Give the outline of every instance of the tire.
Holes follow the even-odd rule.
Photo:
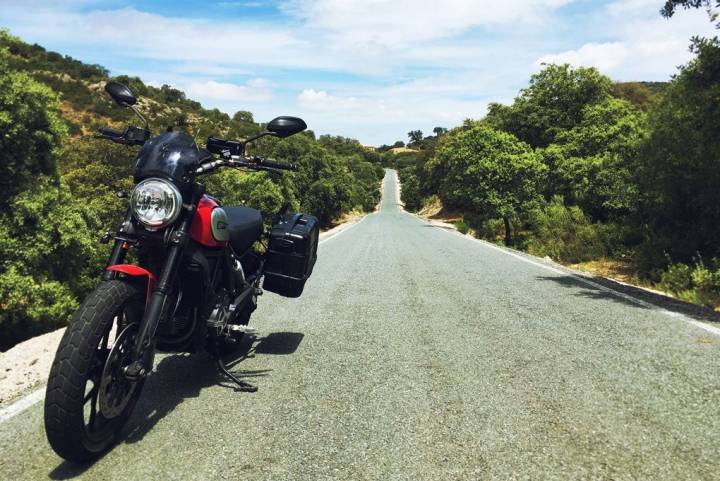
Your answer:
[[[134,343],[134,333],[143,313],[145,304],[145,290],[142,286],[122,280],[112,280],[101,283],[85,300],[76,312],[59,345],[48,380],[44,408],[44,421],[47,438],[54,451],[66,460],[74,462],[84,462],[97,458],[114,444],[122,428],[129,417],[142,389],[143,380],[132,383],[121,377],[109,376],[106,364],[113,344],[112,331],[115,327],[115,342],[124,330],[122,345],[112,352],[126,352],[125,343]],[[114,402],[118,399],[117,392],[119,388],[121,403],[113,404],[119,409],[106,418],[101,409],[103,401],[107,407],[111,395],[115,395]],[[121,361],[107,364],[113,368]]]

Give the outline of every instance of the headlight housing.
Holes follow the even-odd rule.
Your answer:
[[[153,231],[158,230],[170,224],[176,220],[180,213],[182,205],[182,195],[176,186],[169,182],[158,178],[149,178],[136,185],[131,198],[131,206],[133,214],[137,220],[149,230]]]

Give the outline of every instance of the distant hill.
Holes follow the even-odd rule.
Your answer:
[[[26,72],[36,79],[48,85],[61,96],[63,114],[74,136],[92,133],[101,125],[112,125],[123,126],[134,117],[130,110],[116,108],[102,90],[110,78],[108,70],[102,66],[86,64],[69,56],[50,51],[37,44],[30,45],[10,35],[0,33],[0,48],[7,47],[10,53],[10,68]],[[261,126],[251,120],[253,115],[248,112],[239,112],[235,119],[217,109],[206,109],[198,102],[188,99],[183,92],[167,85],[158,88],[147,85],[137,77],[119,76],[113,79],[129,85],[138,98],[142,111],[148,113],[148,120],[156,129],[172,125],[187,128],[190,132],[205,124],[212,125],[213,133],[235,138],[247,136],[260,130]]]

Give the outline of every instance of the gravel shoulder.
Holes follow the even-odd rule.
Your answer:
[[[58,345],[66,328],[62,328],[52,332],[27,340],[0,354],[0,408],[8,406],[31,390],[45,383]]]

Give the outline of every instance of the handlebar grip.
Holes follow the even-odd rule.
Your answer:
[[[109,137],[122,137],[124,134],[124,132],[120,130],[115,129],[108,127],[100,127],[98,131],[102,135]]]
[[[295,164],[277,162],[269,160],[264,160],[264,159],[260,161],[260,166],[276,169],[294,171],[298,171],[298,166]]]

